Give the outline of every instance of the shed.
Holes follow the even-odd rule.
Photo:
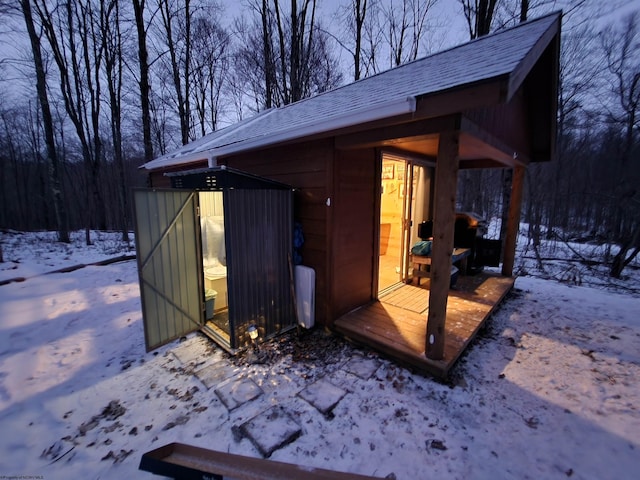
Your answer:
[[[555,150],[561,13],[553,13],[293,104],[271,109],[215,132],[143,165],[153,186],[168,185],[167,173],[200,166],[227,165],[288,184],[295,188],[294,215],[304,230],[303,263],[316,271],[316,322],[436,375],[444,376],[513,283],[512,277],[524,173],[528,163],[552,160]],[[450,290],[450,274],[454,257],[455,202],[459,168],[491,168],[514,169],[509,221],[504,246],[501,275],[480,274],[461,278],[457,290]],[[431,221],[433,240],[428,280],[420,285],[406,285],[414,270],[409,249],[418,236],[418,224]]]
[[[150,350],[199,328],[231,353],[251,343],[249,329],[254,326],[260,338],[269,338],[296,325],[291,288],[290,262],[293,249],[293,192],[290,186],[222,166],[171,174],[171,189],[138,189],[134,191],[137,257],[146,348]]]

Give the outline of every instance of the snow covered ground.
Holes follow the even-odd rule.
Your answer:
[[[73,246],[62,246],[32,234],[2,234],[5,262],[0,265],[0,282],[14,277],[31,277],[0,287],[0,479],[18,475],[49,479],[84,478],[159,478],[137,469],[142,453],[174,441],[258,458],[273,448],[270,459],[311,466],[395,479],[450,478],[543,478],[614,479],[637,478],[640,470],[640,292],[636,265],[621,282],[611,283],[599,268],[576,262],[550,262],[540,271],[534,260],[522,259],[518,271],[535,275],[518,277],[515,289],[453,371],[450,384],[442,384],[401,367],[376,354],[315,330],[300,337],[285,335],[261,347],[260,362],[246,354],[232,359],[199,333],[150,353],[145,353],[135,261],[87,267],[69,273],[39,274],[69,265],[84,264],[129,252],[116,235],[103,233],[91,249],[81,246],[82,233],[75,233]],[[597,246],[549,244],[543,256],[563,258],[587,254]],[[521,257],[532,256],[522,243]]]

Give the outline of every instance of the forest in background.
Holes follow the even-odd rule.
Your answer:
[[[558,110],[558,146],[555,161],[528,167],[522,216],[535,252],[541,238],[590,241],[620,246],[603,254],[612,276],[619,277],[640,251],[640,179],[638,106],[640,98],[640,11],[626,8],[623,16],[606,15],[629,4],[591,0],[353,0],[244,0],[232,11],[227,3],[203,0],[0,0],[0,39],[5,44],[0,61],[0,229],[58,231],[59,241],[68,241],[70,230],[85,229],[87,243],[91,243],[91,229],[120,231],[125,242],[132,227],[130,189],[146,182],[138,168],[142,163],[215,130],[269,108],[285,105],[439,51],[450,25],[463,25],[465,38],[473,39],[562,8],[564,12]],[[508,199],[511,169],[460,171],[457,206],[489,218],[501,216]],[[453,24],[441,16],[444,2],[462,21]]]

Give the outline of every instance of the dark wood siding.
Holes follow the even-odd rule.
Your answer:
[[[165,171],[155,171],[149,173],[149,186],[155,188],[171,188],[171,183],[169,177],[164,176]]]
[[[514,151],[530,156],[531,152],[531,146],[527,133],[529,129],[527,118],[525,99],[521,89],[511,100],[509,103],[497,105],[490,107],[467,111],[463,114],[477,125]]]
[[[557,136],[558,83],[559,79],[558,64],[557,59],[559,55],[560,43],[559,35],[554,40],[548,47],[525,81],[524,90],[524,95],[526,99],[527,112],[532,127],[526,132],[531,142],[531,161],[548,161],[553,159],[555,155]]]
[[[332,263],[332,312],[334,320],[353,309],[367,303],[373,299],[373,278],[376,226],[376,151],[372,148],[363,150],[337,151],[334,169],[335,189],[332,207],[333,222],[332,235],[333,254]]]
[[[327,326],[330,318],[330,310],[327,279],[328,263],[328,244],[327,240],[328,216],[326,201],[330,194],[330,171],[333,158],[333,139],[328,139],[268,149],[227,158],[220,162],[231,167],[291,185],[295,188],[295,201],[294,218],[302,224],[305,241],[302,251],[303,264],[314,269],[316,273],[316,321]]]

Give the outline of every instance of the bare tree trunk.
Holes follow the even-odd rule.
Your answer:
[[[612,268],[611,266],[610,276],[614,278],[620,278],[622,273],[623,269],[633,261],[640,251],[640,225],[638,225],[629,241],[628,241],[622,245],[618,254],[616,254],[612,262]],[[628,253],[633,247],[633,251],[627,256]]]
[[[636,144],[635,135],[637,113],[640,106],[640,74],[636,56],[640,39],[640,16],[636,11],[625,18],[622,29],[607,29],[600,36],[603,51],[608,70],[611,76],[612,93],[616,95],[620,110],[618,115],[611,113],[609,120],[612,124],[617,124],[624,131],[622,147],[616,162],[619,169],[619,177],[618,192],[615,205],[616,211],[616,221],[614,228],[619,232],[618,239],[622,240],[620,250],[613,260],[610,275],[615,278],[619,278],[625,266],[629,264],[638,253],[640,246],[640,218],[638,208],[640,193],[637,187],[639,178],[633,178],[633,169],[629,168],[629,163]],[[630,249],[634,249],[628,257],[627,254]]]
[[[476,17],[476,28],[477,36],[480,37],[489,34],[491,30],[491,25],[497,2],[497,0],[480,0],[479,3],[478,15]]]
[[[426,25],[426,17],[437,0],[402,0],[401,8],[397,8],[392,2],[387,9],[383,10],[386,24],[385,29],[387,33],[386,43],[389,45],[391,66],[398,66],[407,62],[415,60],[419,56],[421,44],[424,38]]]
[[[191,53],[191,19],[190,0],[184,0],[184,20],[185,24],[184,33],[185,52],[182,58],[179,55],[176,43],[174,28],[174,18],[175,12],[172,10],[168,0],[161,0],[159,3],[163,26],[163,31],[168,50],[174,91],[175,91],[181,134],[181,140],[183,145],[187,144],[190,139],[191,116],[190,105],[190,84],[191,80],[190,75]]]
[[[106,210],[102,196],[99,176],[102,158],[102,147],[99,128],[100,108],[100,72],[103,52],[97,38],[94,15],[90,4],[78,1],[64,3],[65,10],[49,11],[46,1],[38,0],[37,6],[40,21],[52,51],[53,57],[57,65],[60,78],[60,87],[67,113],[74,126],[81,145],[87,179],[86,192],[85,235],[87,244],[91,244],[90,231],[92,224],[101,229],[106,228]],[[79,60],[77,39],[81,39]]]
[[[529,8],[529,4],[530,4],[529,0],[521,0],[520,18],[520,22],[524,22],[527,20]]]
[[[310,4],[310,0],[306,0],[304,8],[300,13],[300,21],[298,40],[300,53],[297,62],[298,73],[296,77],[296,87],[293,101],[298,101],[308,96],[310,89],[309,83],[310,73],[312,69],[312,53],[315,41],[316,31],[316,0],[311,0],[311,17],[307,28],[307,15]],[[306,43],[305,40],[305,32],[309,31],[306,34]]]
[[[262,33],[264,70],[265,92],[265,108],[269,109],[273,107],[274,74],[271,27],[270,26],[268,0],[262,0],[261,11]]]
[[[470,39],[472,40],[488,34],[491,30],[491,25],[498,0],[459,0],[462,5],[467,24],[469,31]]]
[[[290,85],[287,79],[291,79],[288,66],[291,64],[291,60],[287,61],[286,42],[283,22],[281,17],[279,1],[278,0],[274,0],[274,6],[275,10],[276,22],[278,29],[278,43],[280,52],[279,56],[280,60],[280,76],[281,78],[279,84],[273,84],[279,92],[279,103],[283,104],[287,104],[291,103],[290,89]],[[295,0],[292,0],[292,10],[295,4]]]
[[[513,172],[513,168],[506,168],[502,170],[501,183],[502,198],[500,238],[504,240],[506,232],[508,220],[510,199],[512,187]]]
[[[223,86],[230,82],[229,75],[229,57],[230,37],[227,31],[222,28],[217,17],[210,15],[195,17],[192,27],[192,67],[191,67],[193,102],[200,127],[200,133],[203,137],[207,132],[207,125],[211,131],[217,130],[218,119],[224,98]]]
[[[366,17],[367,9],[367,0],[353,0],[352,6],[355,23],[355,47],[353,55],[354,61],[354,81],[360,80],[361,75],[361,67],[362,45],[363,28]]]
[[[300,67],[301,47],[301,37],[304,30],[304,22],[299,22],[303,25],[299,24],[296,0],[291,0],[291,9],[290,16],[291,26],[290,43],[291,47],[290,55],[291,55],[289,75],[290,93],[291,95],[289,101],[294,102],[300,98],[299,71]],[[303,8],[299,15],[302,17],[305,11]],[[306,2],[308,0],[302,0]]]
[[[106,208],[101,187],[101,173],[103,157],[103,146],[100,131],[101,89],[101,66],[104,52],[103,43],[99,38],[99,34],[96,30],[99,26],[99,20],[94,13],[92,4],[89,0],[86,4],[80,4],[80,11],[75,10],[76,20],[80,28],[80,32],[82,39],[82,53],[86,78],[86,85],[89,95],[90,121],[86,121],[89,135],[91,150],[88,160],[90,161],[90,181],[94,215],[93,221],[95,226],[100,230],[107,230]]]
[[[55,212],[58,234],[58,240],[66,243],[70,242],[67,214],[63,199],[60,165],[56,149],[53,121],[49,104],[46,81],[46,75],[42,58],[40,39],[35,28],[31,7],[31,0],[19,0],[29,36],[36,74],[36,85],[41,108],[47,154],[49,160],[50,176],[52,186]]]
[[[122,96],[122,75],[123,71],[122,38],[120,28],[120,20],[119,0],[110,0],[106,6],[101,1],[101,33],[104,44],[105,66],[109,95],[109,102],[111,117],[111,130],[114,153],[114,160],[117,172],[118,190],[118,197],[120,228],[122,235],[122,241],[129,242],[129,210],[126,181],[124,170],[124,157],[122,147],[122,114],[121,110]]]
[[[153,145],[151,131],[151,118],[150,93],[149,69],[147,45],[147,34],[145,26],[144,14],[145,4],[146,0],[132,0],[134,10],[138,43],[138,55],[140,74],[139,85],[142,116],[142,124],[145,162],[153,159]]]

